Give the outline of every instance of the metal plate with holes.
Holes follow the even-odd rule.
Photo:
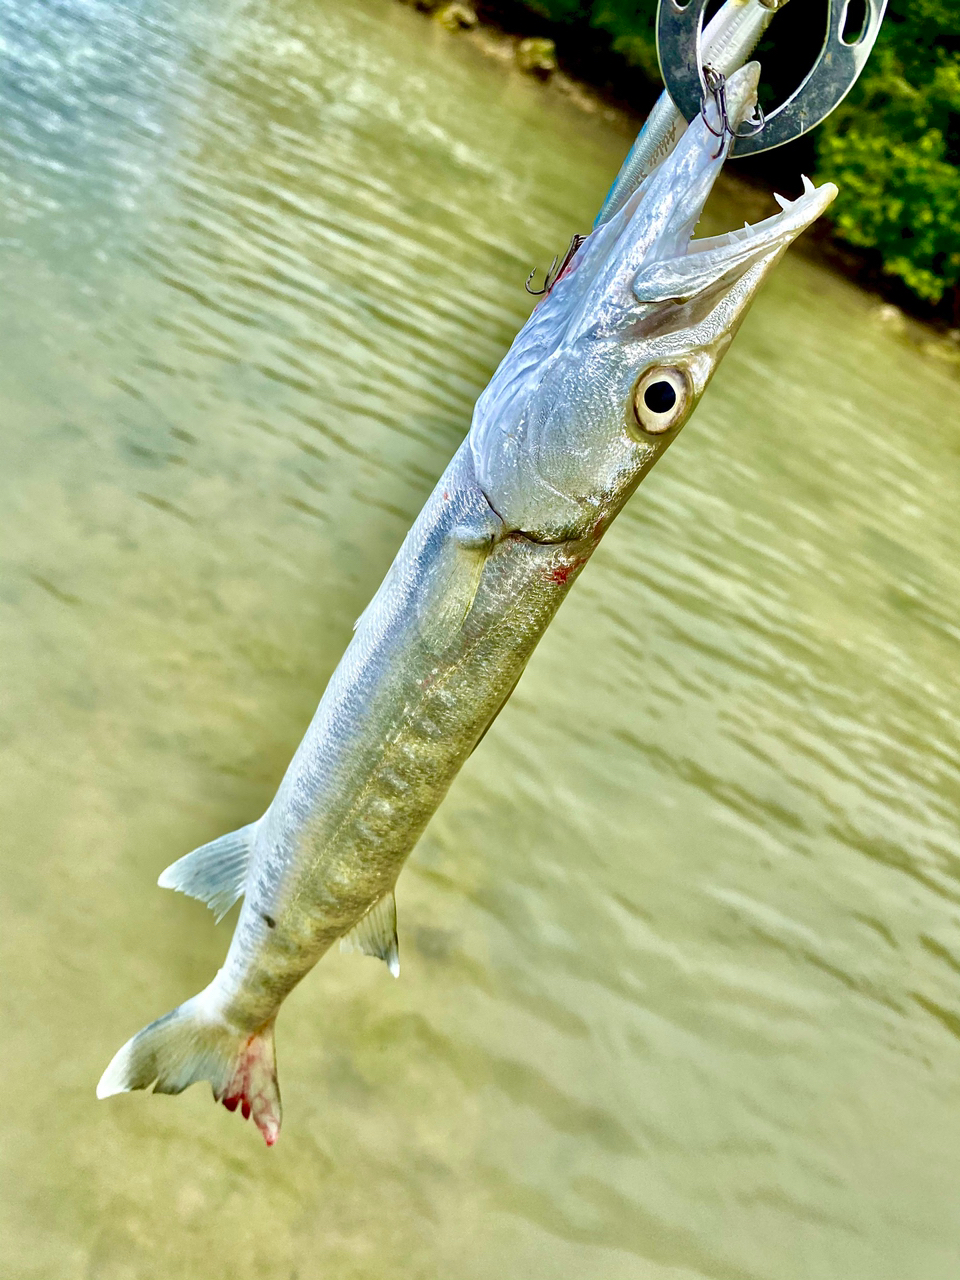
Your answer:
[[[865,0],[866,18],[856,40],[848,44],[842,37],[851,0],[829,0],[828,30],[821,52],[812,70],[786,102],[767,115],[764,128],[755,135],[736,139],[730,153],[734,158],[763,152],[798,138],[821,122],[843,99],[856,82],[874,44],[882,22],[887,0]],[[701,59],[701,34],[704,11],[709,0],[688,0],[687,4],[673,0],[660,0],[657,23],[658,54],[663,81],[676,107],[689,122],[699,114],[706,92]]]

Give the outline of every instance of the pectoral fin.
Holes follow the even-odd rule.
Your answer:
[[[374,905],[350,932],[340,939],[340,952],[360,952],[383,960],[394,977],[398,977],[400,970],[399,962],[396,907],[394,891],[392,889]]]
[[[465,519],[449,533],[429,567],[417,610],[419,630],[431,650],[439,654],[456,638],[475,600],[486,560],[502,530],[502,524],[492,511]]]

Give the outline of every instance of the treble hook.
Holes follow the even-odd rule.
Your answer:
[[[718,151],[712,155],[715,160],[722,153],[725,136],[729,134],[734,140],[752,137],[760,133],[765,126],[766,120],[761,106],[757,102],[756,109],[759,119],[752,121],[743,121],[741,125],[735,128],[730,125],[729,121],[726,97],[726,76],[708,64],[703,67],[704,88],[701,97],[700,110],[705,124],[710,133],[719,139]],[[720,128],[715,130],[707,115],[707,103],[708,95],[713,97],[718,112]]]
[[[524,285],[525,290],[532,296],[542,296],[548,293],[564,272],[586,237],[575,233],[558,268],[558,257],[554,256],[552,263],[545,275],[543,289],[531,289],[530,284],[536,274],[536,266],[529,274]]]
[[[554,282],[556,277],[551,277],[556,267],[558,259],[555,254],[550,267],[545,274],[544,285],[542,289],[534,289],[530,287],[531,282],[537,273],[538,268],[534,267],[529,274],[524,284],[524,287],[527,293],[533,296],[542,296],[548,293]]]

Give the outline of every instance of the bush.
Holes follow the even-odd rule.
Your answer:
[[[937,304],[948,289],[957,297],[960,280],[960,6],[943,0],[893,0],[868,66],[852,94],[818,131],[817,144],[820,176],[836,181],[841,193],[831,211],[837,235],[853,244],[878,251],[886,273],[900,277],[918,297]]]

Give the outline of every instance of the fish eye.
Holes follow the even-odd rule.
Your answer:
[[[656,435],[668,431],[683,418],[690,396],[690,384],[688,375],[681,369],[673,367],[661,367],[647,370],[637,382],[633,397],[633,411],[637,422],[645,434]]]
[[[676,393],[671,383],[665,380],[659,380],[648,385],[644,391],[643,396],[644,406],[653,413],[659,414],[668,412],[674,405],[676,401]]]

